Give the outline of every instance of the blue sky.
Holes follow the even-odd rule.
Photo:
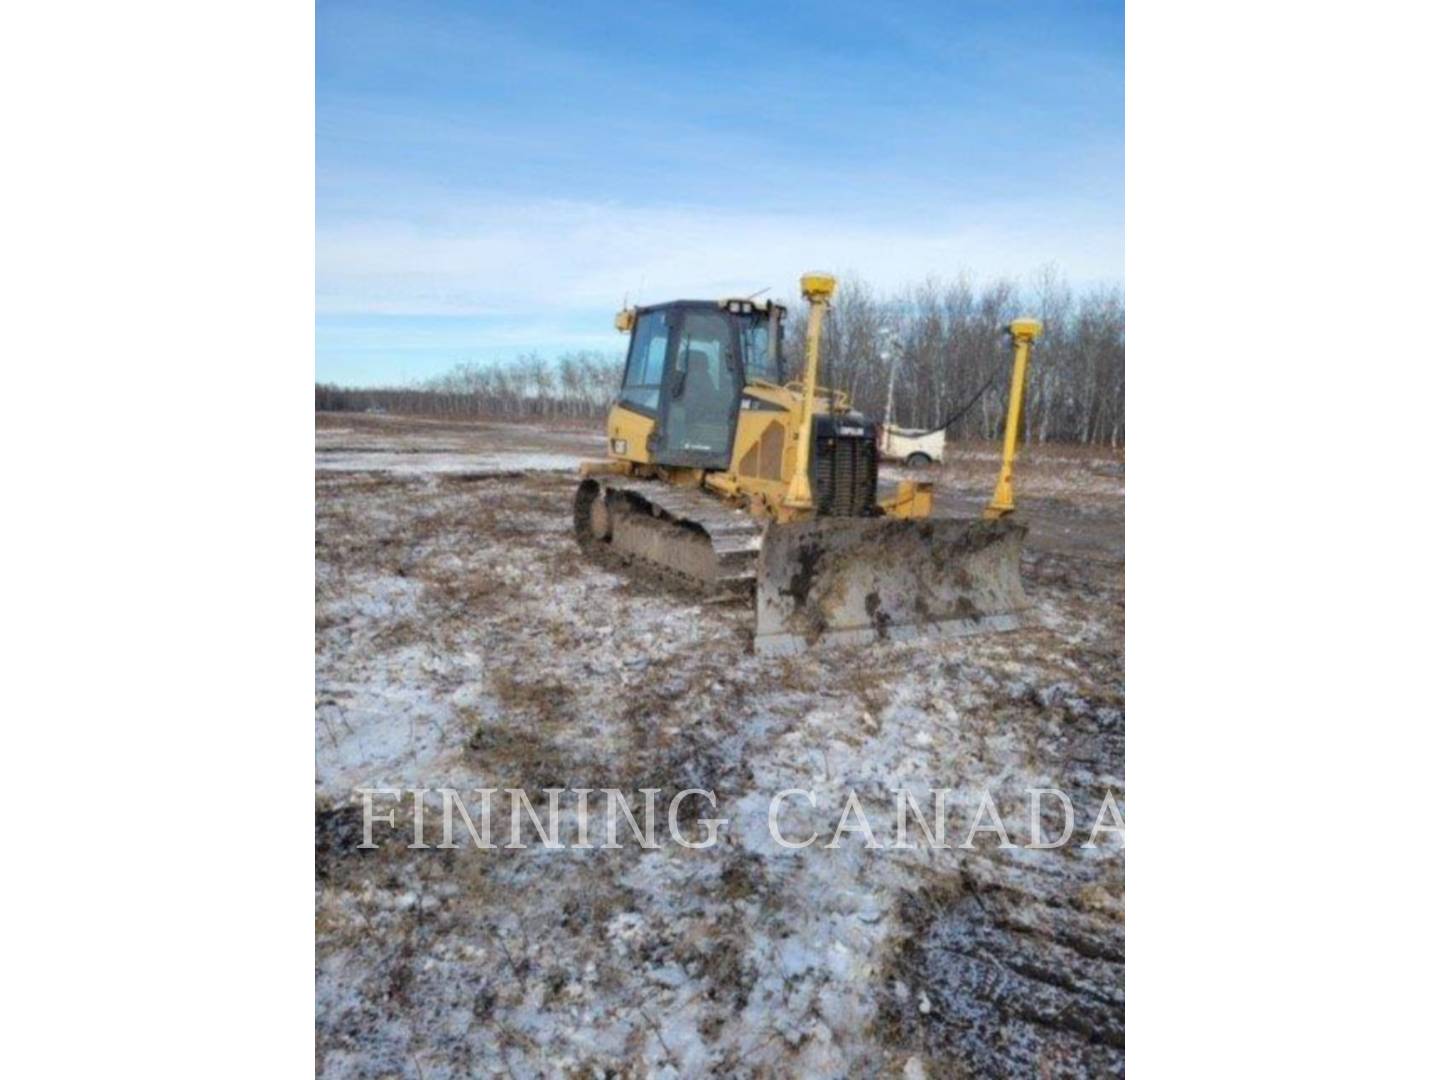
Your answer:
[[[413,381],[465,362],[621,346],[610,321],[622,302],[743,294],[766,288],[788,297],[807,268],[856,273],[882,289],[955,273],[1024,277],[1052,263],[1076,284],[1123,283],[1123,4],[1102,2],[678,4],[320,0],[317,9],[317,378],[374,385]]]

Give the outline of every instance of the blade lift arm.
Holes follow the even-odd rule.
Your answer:
[[[1005,430],[1000,471],[991,501],[982,514],[985,519],[999,519],[1014,512],[1013,468],[1024,401],[1026,374],[1031,347],[1043,330],[1040,320],[1023,318],[1011,322],[1009,330],[1014,346],[1013,372]]]

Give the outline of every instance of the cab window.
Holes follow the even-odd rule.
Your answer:
[[[653,413],[658,410],[660,390],[663,379],[665,359],[670,335],[669,312],[657,311],[640,315],[632,336],[621,400]]]
[[[768,320],[760,319],[751,322],[742,329],[741,338],[746,375],[750,378],[762,379],[774,383],[781,383],[781,373],[777,347],[772,354],[772,344],[770,340],[770,325]]]

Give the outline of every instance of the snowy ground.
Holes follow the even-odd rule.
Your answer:
[[[352,415],[319,417],[317,437],[317,1071],[326,1076],[1080,1075],[1119,1071],[1123,1058],[1123,852],[1113,836],[1081,848],[1107,792],[1124,808],[1123,457],[1071,450],[1029,453],[1016,481],[1033,526],[1024,567],[1032,624],[1015,634],[762,660],[747,652],[747,611],[643,585],[581,558],[570,536],[571,458],[604,452],[593,432],[433,424]],[[355,788],[525,788],[543,817],[544,789],[662,789],[662,801],[685,787],[715,790],[726,825],[715,848],[548,850],[410,850],[409,817],[375,831],[379,850],[361,850]],[[892,848],[895,788],[908,789],[928,814],[931,789],[947,787],[951,844],[962,839],[983,792],[989,791],[1017,845],[1029,840],[1028,788],[1061,788],[1074,800],[1077,837],[1058,850],[1002,849],[988,832],[968,851]],[[982,503],[995,463],[978,447],[936,471],[947,512],[966,513]],[[800,851],[780,849],[767,830],[771,796],[790,787],[814,791],[817,804],[787,802],[785,833],[821,839]],[[849,791],[856,791],[882,849],[853,834],[826,848]],[[498,817],[497,844],[508,838],[508,816]],[[1041,818],[1053,836],[1060,815]]]

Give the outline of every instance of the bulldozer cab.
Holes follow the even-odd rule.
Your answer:
[[[771,316],[772,306],[758,308],[748,302],[681,301],[637,310],[620,401],[628,407],[656,418],[657,428],[653,459],[663,465],[725,470],[729,465],[745,383],[752,379],[779,381],[778,317]]]

